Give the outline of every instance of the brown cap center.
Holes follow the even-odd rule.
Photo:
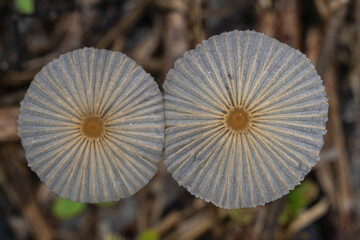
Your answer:
[[[103,120],[98,117],[88,117],[83,120],[81,127],[82,132],[87,138],[96,139],[100,138],[103,135],[104,131],[104,125]]]
[[[241,131],[247,129],[251,121],[249,113],[245,110],[245,109],[236,107],[234,108],[229,110],[229,111],[225,116],[225,123],[227,126],[229,128],[234,131]]]

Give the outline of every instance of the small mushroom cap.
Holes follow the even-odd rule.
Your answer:
[[[174,67],[168,74],[164,83],[165,125],[165,134],[164,165],[180,185],[184,186],[190,193],[223,208],[255,207],[274,200],[286,194],[301,181],[319,159],[319,152],[323,145],[323,136],[326,132],[325,125],[327,120],[328,104],[322,81],[309,61],[304,54],[272,38],[253,31],[234,31],[214,36],[198,45],[196,49],[186,52],[183,57],[177,60]]]
[[[18,132],[23,144],[29,166],[47,186],[61,197],[74,201],[95,203],[100,202],[113,201],[130,196],[136,192],[147,183],[155,174],[162,155],[164,132],[163,101],[158,86],[151,76],[124,54],[117,52],[89,48],[85,48],[67,53],[54,60],[44,67],[35,77],[21,103]]]

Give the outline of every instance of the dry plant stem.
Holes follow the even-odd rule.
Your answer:
[[[305,52],[306,54],[313,64],[316,64],[317,61],[319,56],[322,44],[323,39],[322,36],[320,29],[316,27],[310,27],[306,34],[306,38],[305,42],[306,50]]]
[[[73,23],[73,19],[72,18],[73,14],[69,13],[63,15],[58,17],[56,23],[53,30],[47,40],[48,41],[41,41],[41,44],[27,43],[26,38],[25,40],[25,44],[27,44],[26,49],[27,50],[29,55],[37,56],[41,56],[45,53],[50,53],[54,51],[59,45],[62,41],[64,37],[71,27]],[[31,39],[31,32],[28,38]]]
[[[324,149],[320,155],[320,162],[316,165],[315,169],[315,173],[322,189],[326,194],[329,199],[330,203],[334,206],[336,206],[336,189],[334,179],[334,175],[330,165],[330,161],[325,160],[325,156]],[[307,32],[306,39],[306,54],[314,64],[318,61],[319,56],[323,39],[319,28],[311,27]],[[334,149],[335,153],[335,161],[338,157],[337,150]],[[328,155],[331,155],[330,150],[327,151]]]
[[[290,240],[291,236],[295,234],[305,227],[310,225],[314,222],[321,218],[321,217],[325,215],[329,208],[330,204],[327,198],[325,197],[322,199],[313,206],[305,211],[297,218],[292,222],[291,223],[288,229],[287,234],[289,238]]]
[[[352,189],[350,180],[349,175],[350,177],[348,158],[348,154],[346,148],[345,142],[346,142],[344,134],[342,127],[339,99],[336,86],[335,66],[331,64],[324,76],[324,82],[329,98],[329,126],[333,135],[333,141],[335,145],[339,152],[339,157],[335,164],[336,173],[337,173],[336,181],[337,195],[336,193],[337,201],[337,205],[339,213],[339,218],[341,226],[339,229],[343,229],[346,233],[351,228],[350,215],[353,206],[352,199]]]
[[[142,38],[131,53],[130,55],[134,61],[139,62],[141,66],[142,65],[141,63],[149,60],[156,50],[158,46],[158,42],[160,41],[162,30],[161,26],[162,26],[161,20],[160,16],[156,16],[154,19],[154,25],[152,29],[145,35],[143,39]]]
[[[162,236],[167,232],[173,227],[177,224],[184,214],[184,212],[171,212],[157,225],[155,227],[156,232],[161,236]]]
[[[165,10],[173,10],[185,13],[187,9],[188,2],[191,2],[187,0],[183,1],[185,0],[153,0],[153,2],[156,6]]]
[[[270,10],[263,10],[259,11],[258,16],[257,26],[256,28],[261,32],[271,37],[275,37],[275,32],[276,26],[275,28],[277,17],[274,11],[272,9]]]
[[[264,227],[262,232],[263,232],[262,236],[258,239],[265,240],[269,240],[274,239],[275,233],[278,226],[278,219],[282,211],[286,201],[286,197],[282,197],[282,198],[275,201],[276,202],[269,203],[266,207],[266,218]]]
[[[239,8],[241,4],[241,1],[237,0],[234,0],[220,8],[214,9],[207,9],[203,10],[203,15],[202,15],[204,19],[213,18],[225,18],[225,17],[233,15]]]
[[[73,239],[99,239],[99,236],[97,236],[97,231],[98,233],[97,227],[98,225],[101,208],[98,207],[94,205],[89,204],[88,206],[87,204],[87,210],[84,215],[83,220],[84,218],[84,222],[81,227],[80,231],[76,232],[74,237],[73,235]]]
[[[251,240],[256,240],[261,238],[265,225],[267,217],[267,211],[266,207],[261,207],[261,210],[260,208],[259,213],[254,226],[253,228],[253,232]]]
[[[174,239],[185,240],[189,240],[196,239],[207,231],[210,230],[214,223],[213,219],[212,219],[210,214],[206,211],[203,211],[198,214],[190,218],[185,221],[181,222],[173,233],[165,237],[164,240],[170,240]]]
[[[57,37],[62,39],[54,48],[55,50],[44,56],[32,59],[28,61],[23,64],[25,69],[30,69],[28,70],[36,69],[35,74],[46,64],[55,58],[64,53],[74,49],[79,48],[82,44],[82,38],[83,32],[80,19],[80,15],[78,12],[74,12],[67,15],[65,19],[61,22],[60,31],[63,35],[59,36],[61,34],[53,34]]]
[[[26,90],[24,89],[20,89],[18,90],[12,91],[5,94],[0,95],[0,106],[17,106],[19,103],[23,98],[25,94]]]
[[[279,24],[278,31],[278,40],[287,44],[296,49],[300,49],[300,28],[301,28],[299,20],[299,16],[298,1],[294,0],[279,0],[278,3],[278,19],[277,23]]]
[[[162,221],[155,225],[154,228],[158,233],[161,236],[166,236],[167,233],[172,229],[177,227],[180,223],[188,221],[186,219],[203,211],[205,205],[198,207],[193,205],[181,211],[176,211],[172,212],[165,216]],[[171,235],[172,233],[168,234]]]
[[[122,52],[125,44],[125,36],[122,35],[120,36],[116,39],[114,41],[110,49],[114,51],[117,51]]]
[[[334,181],[334,176],[331,170],[332,170],[329,163],[323,163],[321,159],[315,172],[318,180],[322,189],[326,194],[326,195],[329,199],[330,203],[334,206],[336,206],[336,198],[337,198],[336,194],[337,192]]]
[[[355,66],[351,73],[350,82],[353,94],[354,94],[355,109],[360,109],[360,0],[355,0],[355,21],[356,21],[355,25],[354,38],[355,40],[353,45],[355,50]],[[360,156],[360,113],[356,111],[356,128],[357,130],[355,134],[353,146],[353,150],[351,154],[351,159],[353,159],[353,168],[352,170],[354,182],[354,189],[360,189],[360,179],[357,174],[360,169],[360,164],[359,160]],[[360,190],[355,191],[355,197],[354,195],[356,214],[359,219],[360,216]]]
[[[324,0],[314,0],[315,5],[319,13],[323,19],[329,19],[327,18],[331,17],[332,13],[344,5],[345,4],[347,4],[351,1],[347,0],[334,0],[330,1]]]
[[[321,16],[324,19],[328,18],[329,14],[329,10],[327,6],[326,5],[325,0],[314,0],[314,3],[318,12]]]
[[[193,48],[199,43],[205,39],[205,35],[202,23],[202,8],[201,3],[202,5],[202,0],[193,0],[195,1],[190,1],[189,4],[187,16],[189,22],[188,23],[190,35],[189,37],[190,47]]]
[[[107,32],[104,37],[101,38],[101,39],[95,47],[98,48],[102,49],[103,48],[107,48],[114,40],[120,36],[125,36],[128,31],[133,27],[143,14],[143,13],[148,6],[151,1],[149,0],[141,0],[137,5],[137,7],[135,8],[118,21],[116,25]]]
[[[354,88],[354,92],[356,103],[357,109],[359,109],[360,107],[360,0],[357,0],[355,4],[356,4],[356,8],[355,12],[356,20],[357,31],[355,31],[357,35],[355,36],[356,40],[355,54],[356,54],[355,58],[356,60],[355,71],[356,71],[354,80],[354,84],[357,88]],[[360,118],[358,115],[358,120],[357,124],[358,134],[360,134]]]
[[[222,226],[223,218],[219,208],[210,205],[209,211],[211,214],[211,218],[212,218],[214,222],[213,225],[210,230],[211,231],[211,235],[214,236],[214,239],[222,239],[225,234],[225,232]],[[228,216],[229,211],[226,210],[226,216]],[[208,204],[207,206],[209,206]]]
[[[344,3],[339,9],[335,11],[333,15],[330,19],[326,31],[324,43],[317,63],[317,69],[320,75],[323,76],[324,82],[329,99],[329,126],[333,132],[333,139],[335,146],[339,152],[339,157],[335,164],[336,171],[338,176],[336,180],[337,192],[337,201],[341,224],[344,230],[350,226],[350,214],[352,206],[351,200],[352,196],[352,188],[349,176],[349,169],[348,156],[345,143],[345,138],[342,126],[339,99],[336,86],[336,81],[334,67],[331,63],[334,55],[335,45],[337,41],[340,28],[344,19],[347,10],[348,4]]]
[[[173,221],[172,223],[173,218],[171,214],[167,216],[165,220],[161,220],[165,205],[164,201],[165,197],[163,195],[168,193],[163,191],[163,186],[164,176],[166,174],[164,166],[160,163],[157,173],[148,186],[139,192],[139,208],[137,214],[138,218],[137,225],[138,232],[141,232],[149,228],[155,228],[159,235],[163,235],[168,229],[169,231],[168,226],[172,227]],[[149,198],[150,194],[153,197]],[[182,219],[178,218],[177,220]],[[190,212],[193,213],[193,211]]]
[[[28,84],[35,75],[40,69],[43,66],[38,66],[40,67],[31,70],[25,71],[20,71],[10,70],[4,73],[0,73],[0,86],[1,88],[12,87],[18,87],[25,84]]]
[[[15,202],[16,205],[21,211],[28,222],[35,237],[35,239],[44,240],[52,239],[53,234],[53,230],[48,224],[39,207],[38,204],[34,198],[34,191],[33,186],[30,185],[31,181],[28,168],[24,165],[26,161],[20,162],[19,149],[15,145],[11,144],[6,144],[1,147],[0,152],[0,158],[4,160],[1,161],[1,167],[5,169],[5,172],[8,174],[9,182],[13,185],[8,187],[13,187],[15,193],[14,195],[16,199]]]
[[[136,227],[137,231],[140,232],[144,231],[144,229],[146,229],[148,225],[148,214],[146,210],[147,206],[147,201],[146,203],[147,198],[146,196],[147,188],[143,188],[145,189],[141,189],[137,194],[137,195],[139,198],[139,206],[137,209],[136,218],[137,216]],[[141,200],[144,199],[146,200]]]
[[[162,34],[162,24],[160,16],[156,16],[154,20],[154,25],[150,32],[146,34],[146,36],[141,40],[137,44],[129,55],[133,60],[144,68],[148,72],[160,72],[161,70],[162,64],[160,60],[153,57],[154,54],[158,47]]]
[[[11,141],[18,140],[19,138],[17,135],[17,120],[19,112],[19,109],[14,107],[10,107],[12,108],[6,108],[0,109],[0,142]]]
[[[139,199],[139,206],[137,210],[137,219],[138,219],[136,223],[137,231],[140,232],[141,232],[148,228],[149,224],[149,219],[148,221],[149,215],[149,205],[152,205],[152,201],[149,200],[147,196],[148,188],[143,188],[145,189],[141,189],[137,194],[137,195]]]
[[[336,82],[334,68],[335,67],[328,63],[328,70],[330,69],[324,77],[327,81],[324,82],[328,87],[329,96],[330,100],[330,116],[332,120],[333,127],[336,136],[335,141],[335,146],[339,149],[340,153],[339,161],[337,162],[340,178],[338,183],[344,198],[346,198],[341,200],[351,199],[350,192],[351,187],[348,176],[349,176],[349,171],[348,158],[345,143],[345,137],[342,129],[340,108],[339,97],[336,90]],[[330,24],[334,24],[334,27],[329,29],[329,34],[325,43],[322,53],[323,59],[319,58],[319,69],[322,65],[321,64],[322,62],[325,66],[325,61],[320,60],[327,59],[331,59],[331,55],[327,58],[324,57],[325,56],[324,52],[330,54],[334,51],[327,51],[326,46],[329,46],[329,48],[334,49],[335,42],[331,42],[336,40],[335,34],[337,34],[342,22],[342,20],[345,16],[347,4],[340,9],[338,11],[330,22]],[[330,42],[327,45],[326,42]],[[345,205],[348,203],[345,201]]]
[[[154,195],[154,203],[150,208],[151,213],[150,218],[150,222],[153,223],[157,223],[161,221],[162,214],[164,210],[165,206],[165,198],[163,195],[168,193],[164,193],[163,188],[163,180],[165,177],[167,173],[165,168],[163,164],[160,164],[158,168],[157,174],[155,176],[153,180],[153,184],[151,189]]]
[[[25,69],[32,69],[26,72],[30,73],[29,74],[33,73],[33,75],[27,79],[27,82],[31,82],[29,81],[32,80],[36,73],[40,71],[42,67],[53,59],[58,57],[62,52],[53,51],[47,54],[47,55],[36,58],[31,59],[25,62],[24,63],[23,65]]]
[[[96,12],[94,6],[99,3],[99,0],[77,0],[81,6],[81,22],[85,33],[89,31],[91,27],[91,26],[96,20]]]
[[[316,68],[320,76],[324,76],[325,73],[328,68],[329,65],[332,58],[333,58],[335,46],[336,43],[338,38],[338,34],[346,13],[348,5],[344,4],[341,8],[334,12],[333,16],[328,21],[324,39],[322,47],[316,66]]]
[[[339,155],[338,151],[335,148],[331,147],[333,148],[329,148],[322,150],[322,152],[320,154],[320,158],[322,162],[323,163],[327,163],[334,162],[338,159]],[[314,169],[318,168],[317,164]],[[320,162],[320,164],[319,167],[321,164]]]
[[[84,32],[81,20],[81,16],[79,12],[75,12],[70,14],[69,15],[69,23],[68,28],[61,42],[56,48],[57,53],[61,54],[80,47],[82,44],[83,38],[82,40],[83,32]]]
[[[163,19],[164,27],[164,36],[163,34],[164,42],[164,46],[163,69],[163,76],[165,76],[169,70],[169,69],[173,67],[175,60],[182,56],[185,51],[186,51],[188,47],[187,34],[187,27],[186,19],[183,13],[176,11],[171,11],[165,15]],[[163,77],[158,84],[161,86],[164,79]],[[172,0],[177,2],[180,0]]]

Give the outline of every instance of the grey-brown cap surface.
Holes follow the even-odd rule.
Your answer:
[[[28,164],[37,174],[44,183],[60,196],[74,201],[87,202],[96,202],[113,201],[132,195],[142,187],[154,176],[162,156],[164,132],[163,101],[158,86],[151,76],[133,61],[122,53],[90,48],[84,48],[63,55],[46,65],[35,77],[21,103],[18,132],[23,144]]]
[[[174,67],[168,74],[164,83],[165,125],[165,134],[164,165],[177,181],[194,195],[223,208],[236,208],[263,205],[282,196],[298,185],[319,159],[319,153],[323,145],[323,136],[326,132],[325,125],[327,120],[328,104],[322,81],[309,61],[304,54],[272,38],[253,31],[234,31],[212,37],[204,41],[193,50],[186,52],[183,57],[177,60]]]

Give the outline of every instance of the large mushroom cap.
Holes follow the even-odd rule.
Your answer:
[[[165,94],[165,166],[177,181],[194,195],[223,208],[236,208],[262,205],[282,196],[299,184],[319,158],[319,152],[323,145],[323,136],[326,132],[325,125],[327,119],[328,105],[322,82],[311,63],[304,54],[274,39],[253,31],[235,31],[215,36],[203,42],[176,61],[175,66],[169,73],[164,84]]]
[[[113,201],[132,195],[147,183],[156,173],[158,164],[162,156],[164,128],[162,96],[156,83],[142,68],[122,53],[90,48],[83,48],[66,54],[46,65],[34,78],[21,104],[18,131],[24,147],[28,164],[37,174],[41,180],[60,196],[74,201],[87,202],[96,202]]]

